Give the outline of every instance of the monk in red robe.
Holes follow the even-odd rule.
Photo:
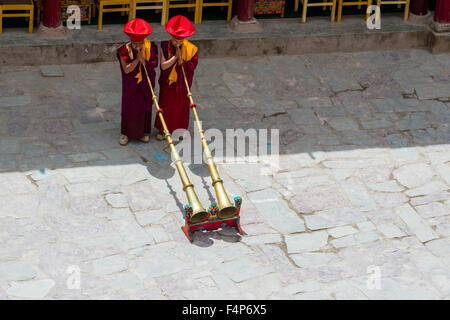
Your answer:
[[[152,85],[154,88],[156,75],[155,69],[158,65],[158,54],[157,45],[145,38],[153,32],[150,26],[146,21],[139,19],[133,19],[127,23],[123,31],[130,37],[130,42],[120,47],[117,51],[117,57],[120,62],[120,66],[122,75],[122,88],[121,135],[119,143],[122,145],[126,145],[130,139],[138,139],[143,142],[148,142],[150,138],[152,111],[153,102],[151,92],[143,66],[145,65]]]
[[[172,36],[170,41],[161,41],[161,73],[159,79],[160,90],[159,95],[159,104],[163,112],[164,118],[170,133],[177,129],[188,129],[189,125],[190,106],[190,102],[187,96],[187,90],[184,79],[182,68],[184,68],[189,86],[191,88],[195,69],[198,63],[197,47],[185,39],[196,32],[191,22],[183,16],[178,15],[168,21],[165,28],[168,33]],[[155,127],[159,132],[156,137],[159,141],[164,139],[163,128],[158,116],[155,121]]]

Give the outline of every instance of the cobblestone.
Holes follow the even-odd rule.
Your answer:
[[[180,229],[184,222],[183,207],[187,202],[166,144],[153,138],[146,145],[136,140],[120,147],[120,72],[117,62],[1,69],[0,86],[0,299],[115,299],[207,299],[211,297],[245,299],[441,299],[450,297],[450,171],[449,99],[448,74],[450,59],[449,54],[435,55],[422,50],[348,53],[279,57],[200,59],[192,91],[205,129],[213,128],[223,133],[230,128],[279,130],[280,143],[278,157],[269,153],[276,149],[275,141],[269,141],[268,155],[253,163],[217,163],[229,197],[242,196],[241,223],[244,232],[241,236],[232,229],[195,233],[191,244]],[[207,168],[186,163],[186,168],[205,209],[215,196]],[[80,266],[82,277],[80,294],[65,288],[68,266]],[[368,266],[380,266],[382,274],[381,290],[368,290]]]

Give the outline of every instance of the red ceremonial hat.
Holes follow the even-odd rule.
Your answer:
[[[143,41],[146,37],[152,33],[152,29],[150,25],[144,20],[142,19],[136,18],[131,20],[124,26],[123,32],[127,34],[133,42],[139,42]]]
[[[165,27],[166,31],[170,34],[175,38],[179,40],[186,38],[194,34],[195,30],[191,22],[185,17],[181,15],[177,15],[170,19],[167,23]]]

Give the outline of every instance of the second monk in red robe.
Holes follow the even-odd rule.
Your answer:
[[[179,15],[169,20],[165,28],[168,33],[172,36],[170,41],[161,41],[161,62],[160,64],[161,72],[159,80],[160,89],[159,96],[159,104],[163,111],[164,118],[170,133],[177,129],[188,129],[189,125],[190,106],[190,102],[187,96],[187,91],[181,66],[184,68],[189,86],[191,88],[195,69],[198,63],[197,47],[185,39],[196,32],[191,22],[183,16]],[[158,116],[155,120],[155,128],[161,132],[157,134],[157,140],[164,140],[163,128]]]
[[[154,87],[156,74],[154,69],[158,66],[158,51],[156,45],[145,38],[151,34],[152,30],[149,24],[145,21],[141,19],[133,19],[126,24],[124,31],[130,38],[130,42],[120,47],[117,51],[117,57],[120,62],[122,77],[122,86],[121,137],[119,143],[122,145],[126,145],[130,139],[138,139],[143,142],[148,142],[150,137],[152,106],[153,103],[150,88],[142,65],[146,66],[152,86]]]

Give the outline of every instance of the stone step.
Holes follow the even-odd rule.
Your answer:
[[[450,51],[450,34],[437,34],[424,24],[415,24],[403,20],[400,14],[386,15],[381,16],[381,30],[368,30],[363,16],[347,16],[339,23],[332,23],[325,17],[312,17],[303,25],[299,19],[260,19],[262,32],[244,33],[233,32],[226,21],[207,21],[195,26],[197,32],[189,39],[199,47],[199,57],[226,57],[297,54],[347,52],[382,50],[427,49],[434,53]],[[116,60],[115,50],[129,39],[122,31],[123,25],[114,25],[105,25],[102,31],[97,30],[97,25],[82,25],[81,30],[66,30],[65,38],[41,38],[38,33],[28,34],[24,29],[4,29],[4,33],[0,36],[0,65],[10,65],[71,64]],[[149,39],[158,43],[169,38],[167,33],[160,24],[152,24],[153,32]]]

